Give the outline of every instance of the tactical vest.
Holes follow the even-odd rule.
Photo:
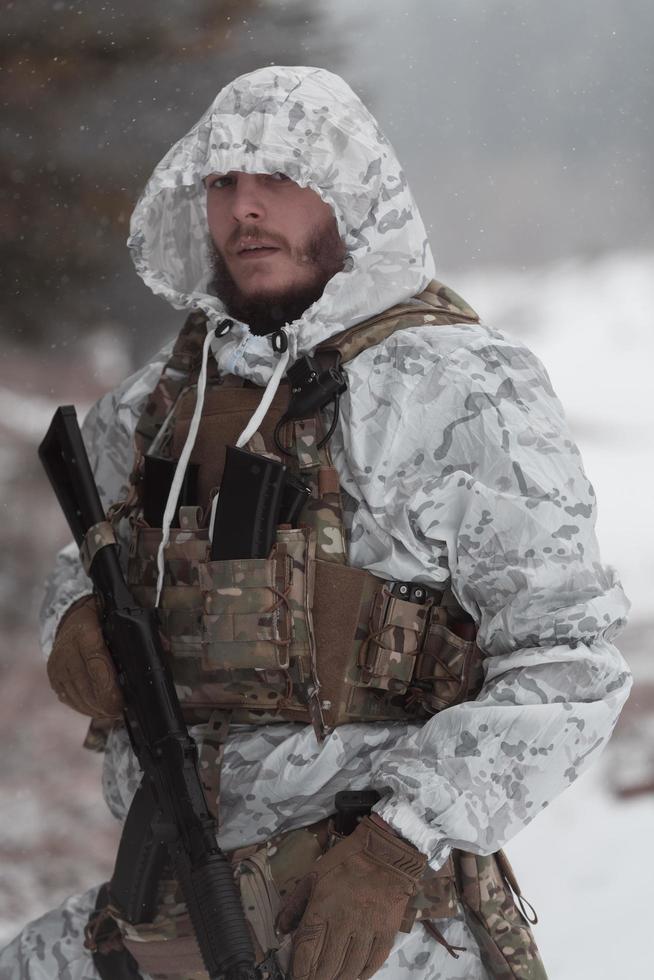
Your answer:
[[[165,551],[164,580],[159,615],[176,687],[187,722],[214,724],[214,719],[266,724],[287,720],[311,723],[320,739],[333,727],[348,722],[419,720],[477,695],[482,683],[482,658],[475,641],[476,627],[449,591],[421,588],[420,602],[412,601],[410,582],[403,597],[397,585],[349,565],[339,483],[327,444],[319,448],[326,424],[320,415],[284,424],[281,445],[291,455],[284,460],[312,491],[297,527],[279,526],[273,551],[267,558],[209,561],[209,501],[222,479],[225,446],[234,444],[260,401],[261,390],[233,376],[220,377],[214,363],[209,369],[202,419],[190,460],[198,465],[198,507],[183,508]],[[486,856],[456,850],[438,872],[428,868],[401,927],[408,932],[417,920],[457,958],[436,926],[437,920],[465,913],[492,980],[547,980],[530,928],[530,911],[503,852]],[[145,454],[158,434],[158,451],[178,459],[188,434],[207,323],[203,313],[190,315],[137,424],[135,461],[128,497],[112,509],[114,518],[127,514],[132,530],[127,579],[136,598],[144,606],[155,605],[160,528],[148,526],[141,510]],[[314,828],[303,828],[234,853],[232,858],[257,952],[276,949],[281,963],[291,947],[281,948],[273,925],[280,897],[288,886],[303,876],[332,840],[323,841]],[[175,880],[161,881],[160,912],[152,925],[129,926],[101,903],[87,927],[87,947],[110,956],[123,941],[145,968],[174,980],[190,975],[205,976]],[[315,352],[322,364],[342,364],[401,329],[478,322],[477,314],[447,287],[433,281],[422,294],[322,343]],[[281,386],[251,446],[253,452],[274,453],[273,433],[288,404],[288,386]],[[208,734],[200,752],[215,752],[213,769],[219,773],[225,727],[214,742]],[[218,796],[216,782],[207,788],[210,807]]]
[[[419,720],[479,693],[482,679],[481,657],[475,642],[475,623],[457,604],[451,592],[388,582],[348,564],[339,482],[327,445],[318,448],[325,432],[321,415],[286,423],[280,433],[286,462],[312,493],[295,527],[279,526],[270,557],[209,561],[209,501],[221,483],[226,445],[233,445],[261,400],[261,390],[233,376],[220,377],[214,364],[209,372],[201,422],[190,460],[198,466],[197,508],[183,508],[165,551],[165,575],[159,613],[179,697],[188,722],[203,721],[215,709],[229,710],[232,721],[267,724],[284,720],[311,723],[320,738],[337,725],[352,722]],[[127,580],[137,600],[144,606],[154,606],[161,529],[147,526],[138,507],[146,450],[165,423],[165,439],[158,439],[157,452],[178,459],[185,442],[196,401],[196,385],[201,349],[207,328],[204,314],[191,314],[136,427],[137,457],[132,479],[132,533]],[[320,364],[343,364],[399,329],[479,320],[474,312],[448,288],[432,282],[422,295],[323,342],[314,353]],[[251,447],[268,455],[275,452],[272,434],[289,404],[289,385],[281,385]]]

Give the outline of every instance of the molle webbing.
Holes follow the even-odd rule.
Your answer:
[[[222,480],[225,446],[234,444],[260,402],[261,389],[233,376],[219,377],[213,361],[191,462],[198,466],[197,502],[205,511],[199,526],[173,528],[167,549],[160,618],[170,645],[174,677],[185,713],[196,720],[213,709],[230,710],[234,721],[266,723],[284,719],[311,722],[319,736],[336,725],[354,721],[419,720],[475,694],[482,680],[479,653],[470,632],[449,628],[464,615],[460,609],[446,610],[439,593],[430,593],[422,604],[403,599],[372,573],[348,565],[339,481],[327,444],[318,448],[325,430],[322,415],[287,422],[280,430],[281,444],[289,454],[283,461],[311,491],[297,528],[279,527],[275,546],[269,558],[219,562],[208,561],[208,502]],[[137,457],[132,505],[137,504],[142,455],[159,432],[157,452],[176,460],[185,442],[195,403],[195,388],[206,324],[203,314],[189,316],[137,427]],[[315,353],[327,366],[348,360],[402,328],[476,320],[476,314],[445,287],[433,282],[420,296],[328,339]],[[144,606],[153,606],[159,531],[135,517],[128,575],[135,595]],[[281,385],[250,449],[271,453],[274,431],[288,404],[288,384]]]

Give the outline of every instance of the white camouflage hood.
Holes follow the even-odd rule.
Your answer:
[[[153,172],[133,213],[128,243],[137,271],[154,293],[164,296],[176,309],[203,309],[213,327],[227,315],[223,303],[207,290],[212,276],[203,178],[212,172],[284,173],[301,186],[313,188],[332,208],[348,253],[344,269],[329,281],[322,296],[289,329],[289,357],[311,351],[322,340],[420,292],[434,276],[434,262],[421,218],[394,150],[367,109],[346,83],[336,75],[320,68],[271,66],[243,75],[225,87],[189,133],[173,146]],[[236,323],[229,334],[212,345],[221,370],[267,383],[276,358],[269,337],[254,336],[245,324]]]

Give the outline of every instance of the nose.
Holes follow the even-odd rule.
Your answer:
[[[238,222],[262,220],[265,216],[265,209],[260,186],[255,174],[238,174],[232,200],[232,210],[233,218]]]

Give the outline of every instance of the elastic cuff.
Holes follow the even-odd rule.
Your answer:
[[[427,855],[430,866],[435,869],[443,865],[449,855],[451,848],[446,842],[444,837],[418,817],[416,813],[408,803],[395,800],[391,796],[381,800],[373,807],[373,811],[387,823],[402,837],[423,853]]]

